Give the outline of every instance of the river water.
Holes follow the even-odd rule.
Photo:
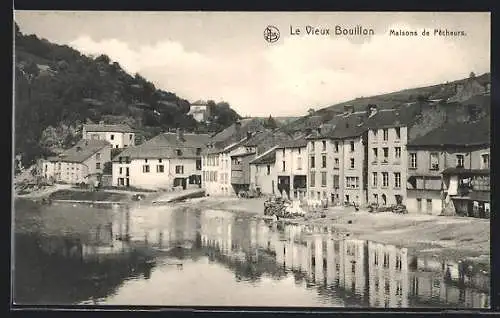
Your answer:
[[[468,273],[461,264],[434,259],[425,259],[409,254],[405,248],[352,239],[339,239],[332,234],[333,228],[309,228],[301,226],[270,223],[247,215],[215,210],[201,210],[191,207],[143,206],[112,208],[65,205],[40,206],[22,201],[16,203],[13,275],[14,299],[15,304],[67,305],[71,304],[189,306],[379,307],[384,308],[412,307],[489,308],[489,277]]]

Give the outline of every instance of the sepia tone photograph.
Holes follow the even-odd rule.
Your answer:
[[[491,85],[490,62],[491,22],[489,12],[218,12],[14,11],[12,242],[12,305],[205,307],[380,308],[490,309],[490,133]]]

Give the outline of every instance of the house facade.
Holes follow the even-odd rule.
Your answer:
[[[489,210],[489,178],[490,164],[489,119],[485,118],[471,123],[455,124],[456,123],[446,124],[408,143],[408,179],[407,188],[408,194],[407,207],[408,211],[431,214],[461,214],[470,216],[485,217]],[[472,183],[476,183],[475,190],[472,192]],[[462,184],[460,192],[458,189],[460,184]],[[471,191],[465,191],[468,186]]]
[[[54,181],[73,184],[84,183],[88,183],[94,178],[99,178],[102,174],[105,168],[105,164],[111,162],[111,144],[103,140],[82,140],[73,147],[63,152],[58,156],[48,158],[42,161],[42,175],[45,179]]]
[[[277,192],[276,173],[276,168],[275,164],[276,160],[276,148],[271,148],[271,149],[262,154],[258,156],[250,162],[250,189],[254,189],[258,193],[266,195],[275,195],[278,191]]]
[[[169,189],[173,187],[181,187],[185,189],[191,187],[201,187],[202,179],[202,169],[201,158],[202,152],[207,143],[209,136],[205,134],[194,134],[184,133],[179,130],[175,133],[163,133],[140,145],[127,148],[113,159],[112,170],[113,182],[113,186],[130,186],[147,189]]]
[[[308,162],[307,141],[303,136],[301,138],[280,144],[275,148],[275,166],[276,178],[274,183],[277,184],[281,191],[277,191],[282,195],[286,195],[289,199],[297,199],[301,200],[307,198],[307,180]]]
[[[135,133],[133,129],[129,126],[125,124],[105,124],[101,122],[100,124],[87,124],[83,125],[82,131],[82,135],[83,139],[92,140],[106,140],[111,144],[113,148],[126,148],[135,145]]]
[[[202,122],[207,120],[210,114],[209,115],[209,110],[208,103],[205,101],[199,100],[190,105],[190,109],[188,113],[188,115],[192,115],[195,120],[199,122]]]
[[[367,112],[354,112],[354,108],[346,106],[343,114],[336,116],[330,129],[311,134],[308,138],[309,169],[308,182],[308,195],[311,200],[323,200],[331,204],[337,205],[347,203],[361,205],[366,203],[366,140],[366,128],[364,122]]]
[[[406,151],[407,135],[407,127],[404,126],[388,125],[381,128],[371,128],[368,134],[368,174],[369,178],[368,195],[369,202],[385,205],[405,204],[406,200],[406,189],[407,155]]]

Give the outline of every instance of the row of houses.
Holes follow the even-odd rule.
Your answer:
[[[355,111],[350,105],[326,123],[293,136],[282,131],[265,129],[258,119],[243,119],[215,135],[186,133],[181,130],[163,133],[139,145],[135,145],[135,133],[126,125],[86,125],[83,130],[83,139],[74,147],[57,156],[44,161],[43,174],[58,181],[73,183],[87,182],[92,176],[102,174],[106,163],[111,162],[111,185],[161,190],[177,187],[203,187],[209,196],[234,196],[243,191],[254,190],[263,194],[284,196],[291,199],[320,201],[329,205],[352,203],[359,205],[375,204],[384,205],[405,204],[410,212],[437,214],[444,213],[488,217],[490,210],[489,198],[490,140],[489,117],[478,118],[451,122],[439,109],[430,107],[423,109],[411,104],[404,104],[390,109],[380,109],[375,105],[369,105],[365,111]],[[123,150],[111,159],[111,149]]]

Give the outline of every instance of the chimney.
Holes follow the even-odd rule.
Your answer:
[[[251,139],[252,135],[252,132],[248,131],[247,130],[246,136],[247,140]]]
[[[354,106],[350,105],[345,105],[344,108],[344,114],[347,115],[348,115],[354,112]]]
[[[176,132],[177,136],[177,140],[180,141],[184,141],[184,133],[182,129],[181,128],[177,128]]]

